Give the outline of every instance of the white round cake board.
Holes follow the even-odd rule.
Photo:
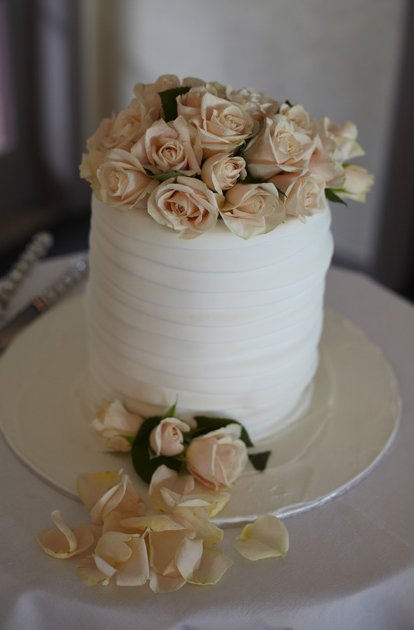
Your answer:
[[[400,410],[400,398],[393,373],[379,349],[356,327],[333,312],[327,312],[321,344],[320,366],[314,381],[310,407],[301,419],[256,446],[256,451],[272,450],[266,471],[261,473],[248,469],[233,487],[229,504],[215,521],[222,525],[239,524],[269,513],[287,516],[318,505],[348,489],[373,467],[387,448],[396,432]],[[144,496],[147,488],[135,474],[129,456],[104,452],[101,441],[90,426],[94,413],[87,396],[87,345],[82,295],[66,302],[42,317],[19,336],[0,359],[0,424],[7,441],[16,454],[34,471],[60,489],[76,496],[76,477],[81,472],[124,468]]]

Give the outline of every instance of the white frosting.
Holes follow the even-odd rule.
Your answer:
[[[212,231],[192,240],[181,239],[172,231],[159,225],[143,211],[122,212],[105,205],[94,198],[92,204],[92,225],[90,241],[90,277],[87,295],[90,369],[96,400],[121,398],[130,409],[146,416],[161,413],[177,399],[179,411],[183,417],[199,414],[232,417],[242,422],[256,441],[284,426],[304,407],[307,392],[318,364],[318,345],[322,328],[324,283],[332,254],[329,210],[302,221],[292,217],[270,233],[245,241],[232,234],[220,221]]]

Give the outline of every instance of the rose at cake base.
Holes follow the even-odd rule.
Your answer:
[[[326,275],[333,252],[330,208],[303,220],[290,216],[274,230],[251,239],[243,240],[226,228],[222,220],[198,239],[178,239],[175,232],[156,223],[145,210],[120,212],[93,197],[90,242],[90,274],[86,301],[91,384],[93,401],[98,405],[104,400],[120,399],[131,410],[145,417],[161,414],[176,401],[181,418],[204,415],[236,419],[244,425],[255,442],[281,429],[304,413],[311,396],[311,384],[318,366],[318,347],[323,325],[323,301]]]

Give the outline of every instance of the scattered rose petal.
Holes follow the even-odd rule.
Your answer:
[[[90,527],[85,525],[78,525],[71,529],[65,521],[60,511],[57,510],[52,513],[52,518],[57,528],[42,529],[37,535],[36,538],[39,544],[46,553],[53,557],[63,559],[69,558],[82,553],[92,546],[95,539],[94,534]]]
[[[78,576],[85,585],[90,586],[96,586],[98,583],[105,586],[109,584],[109,578],[101,572],[98,569],[94,560],[92,557],[88,557],[81,560],[77,567],[77,572]]]
[[[229,567],[233,564],[231,559],[223,553],[209,549],[204,549],[204,551],[199,566],[192,576],[188,581],[193,584],[202,585],[213,585],[219,582]]]
[[[81,500],[89,511],[105,493],[116,484],[119,479],[121,471],[102,471],[104,472],[84,473],[80,474],[77,479],[77,491]]]
[[[173,519],[183,527],[189,530],[194,531],[199,538],[201,538],[206,546],[212,546],[220,543],[223,538],[223,531],[212,523],[209,519],[207,510],[204,508],[177,508],[171,515]]]
[[[283,557],[287,554],[289,547],[289,537],[288,532],[283,522],[276,517],[271,515],[267,515],[258,519],[253,523],[246,525],[235,542],[235,546],[241,555],[248,559],[253,561],[271,557],[276,558]]]
[[[178,554],[181,546],[186,540],[191,540],[195,538],[195,533],[189,530],[175,530],[177,531],[149,532],[149,538],[150,558],[151,568],[158,574],[171,577],[183,577],[178,568],[176,560]],[[191,563],[195,566],[201,557],[202,551],[202,541],[194,548],[186,549],[191,556],[187,563]]]
[[[184,586],[186,582],[184,578],[180,577],[174,577],[164,576],[159,574],[154,571],[151,571],[149,585],[152,591],[156,593],[161,593],[174,592],[178,590]]]
[[[145,513],[145,504],[136,492],[130,481],[128,475],[122,475],[121,480],[104,494],[91,509],[90,514],[92,522],[98,524],[104,521],[107,515],[114,510],[131,513],[140,514]]]

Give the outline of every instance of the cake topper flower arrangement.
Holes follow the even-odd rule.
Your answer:
[[[349,121],[336,126],[326,117],[315,121],[301,105],[288,102],[279,103],[263,94],[247,89],[234,89],[216,82],[208,83],[196,78],[179,79],[174,75],[162,75],[153,84],[137,84],[134,89],[135,96],[124,110],[102,121],[87,143],[88,152],[83,155],[80,171],[82,177],[89,181],[97,198],[109,205],[124,211],[133,210],[147,212],[158,223],[177,232],[180,237],[193,238],[211,230],[219,218],[237,237],[248,238],[271,231],[290,216],[305,217],[324,210],[327,200],[342,202],[347,198],[363,202],[374,178],[366,169],[349,161],[365,153],[357,141],[357,127]]]

